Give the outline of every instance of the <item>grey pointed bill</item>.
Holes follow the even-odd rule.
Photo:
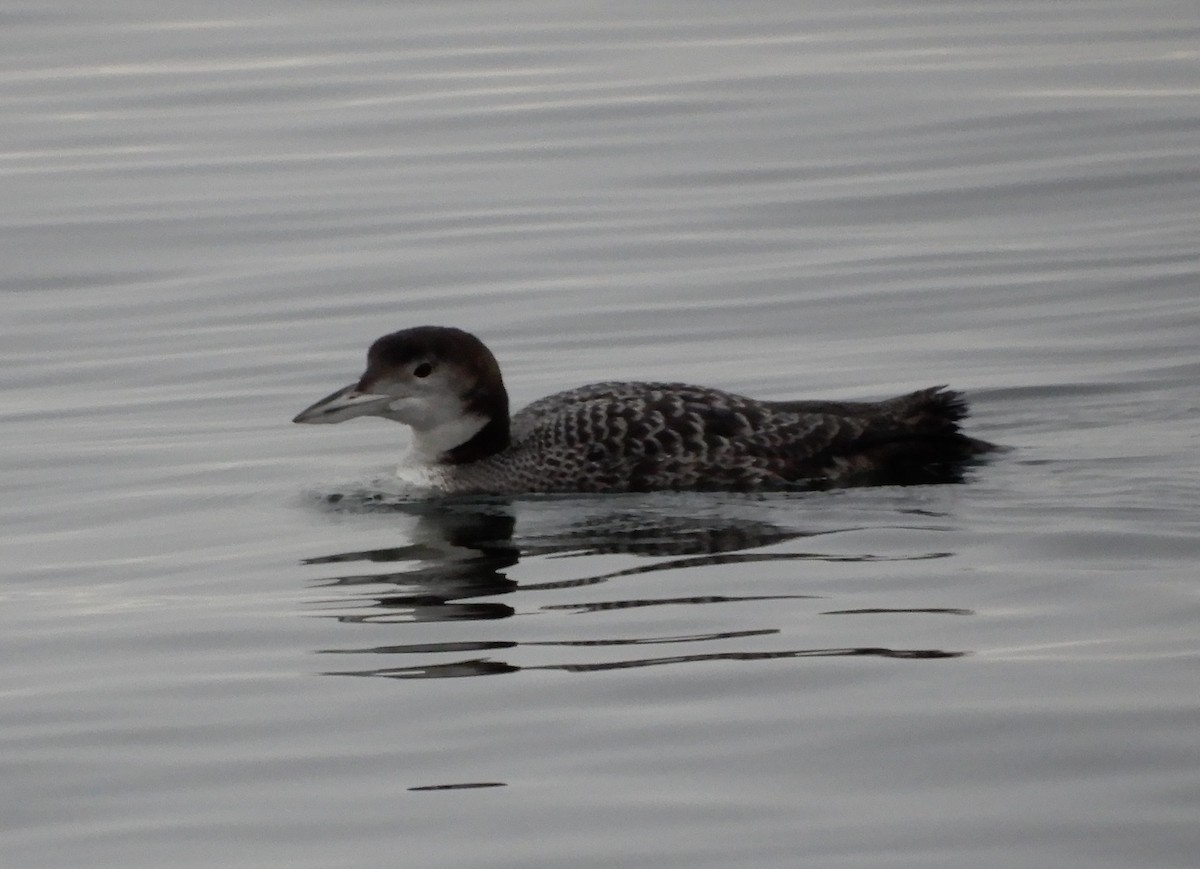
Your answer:
[[[301,412],[293,419],[293,423],[317,424],[337,423],[360,416],[374,415],[386,409],[395,396],[359,392],[356,384],[350,384],[315,403]]]

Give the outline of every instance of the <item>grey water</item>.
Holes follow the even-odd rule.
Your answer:
[[[0,783],[0,860],[5,866],[238,867],[1194,867],[1200,850],[1200,461],[1200,7],[1193,2],[619,3],[17,2],[0,11]],[[600,378],[688,380],[767,398],[876,398],[946,382],[971,396],[970,433],[1012,447],[954,484],[787,493],[406,501],[388,482],[407,435],[382,419],[311,429],[288,422],[298,410],[357,376],[371,339],[426,322],[477,332],[499,357],[515,404]]]

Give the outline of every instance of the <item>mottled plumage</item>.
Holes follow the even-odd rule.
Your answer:
[[[504,493],[535,492],[605,492],[714,489],[747,490],[877,483],[914,483],[953,479],[966,461],[995,447],[961,434],[958,423],[967,413],[963,395],[938,386],[881,402],[761,401],[714,389],[678,383],[603,382],[539,398],[509,419],[507,397],[495,358],[475,337],[454,328],[418,327],[383,337],[370,349],[367,371],[358,383],[333,394],[300,414],[296,422],[334,422],[357,415],[378,415],[412,424],[425,483],[444,491]]]

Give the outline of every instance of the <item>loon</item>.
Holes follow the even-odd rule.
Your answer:
[[[606,493],[664,490],[756,490],[934,482],[956,480],[964,462],[999,448],[961,433],[958,422],[968,414],[964,395],[940,385],[879,402],[761,401],[716,389],[678,383],[642,382],[600,382],[549,395],[511,416],[499,365],[484,343],[468,332],[452,327],[422,326],[386,334],[371,345],[362,378],[310,406],[294,418],[294,423],[336,423],[360,416],[378,416],[411,426],[413,437],[409,468],[418,468],[421,484],[445,494]]]

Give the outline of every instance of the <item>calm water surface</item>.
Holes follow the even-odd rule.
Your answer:
[[[0,853],[5,866],[238,867],[1193,867],[1200,852],[1198,443],[1200,299],[1200,8],[1191,2],[707,3],[89,3],[11,4],[0,15],[0,353],[3,576],[0,592]],[[406,435],[383,420],[313,430],[287,422],[299,409],[359,374],[366,344],[383,332],[427,322],[476,330],[497,352],[516,403],[600,378],[687,379],[766,397],[872,398],[948,381],[973,397],[972,432],[1015,448],[956,485],[761,496],[685,495],[406,502],[387,479]]]

